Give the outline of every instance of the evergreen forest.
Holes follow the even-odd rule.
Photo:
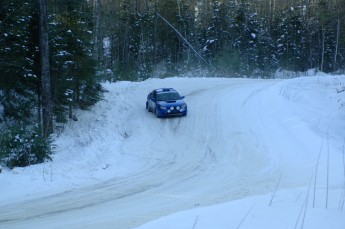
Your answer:
[[[140,81],[153,77],[170,77],[197,70],[208,71],[211,76],[273,78],[278,69],[294,72],[305,72],[311,69],[334,74],[345,74],[345,0],[1,0],[0,6],[0,165],[10,168],[40,163],[51,159],[54,147],[52,138],[53,134],[58,135],[66,123],[78,120],[74,112],[79,109],[88,109],[103,98],[102,82],[109,81],[113,82],[123,80]]]

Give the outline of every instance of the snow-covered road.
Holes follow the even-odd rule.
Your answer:
[[[59,138],[56,159],[60,164],[59,168],[54,164],[54,178],[44,178],[44,181],[34,181],[30,184],[40,183],[37,187],[44,187],[41,191],[31,187],[27,192],[23,191],[17,201],[4,200],[4,204],[0,204],[0,228],[45,228],[114,228],[118,229],[133,228],[147,222],[172,213],[201,206],[206,206],[273,192],[279,181],[279,189],[292,189],[307,186],[314,173],[319,154],[326,141],[331,137],[333,144],[328,143],[331,152],[339,152],[340,142],[339,135],[330,135],[332,111],[315,114],[318,107],[313,107],[300,113],[301,103],[293,103],[301,97],[282,80],[172,78],[163,80],[154,79],[139,83],[124,82],[105,86],[109,91],[105,99],[90,112],[80,114],[78,124],[85,127],[76,129],[71,124]],[[186,96],[189,112],[187,117],[159,119],[144,109],[146,95],[151,89],[165,86],[176,88],[181,94]],[[331,160],[332,167],[331,173],[341,173],[341,165],[335,165],[339,160]],[[48,169],[40,167],[36,172],[27,172],[37,176],[41,173],[49,175]],[[56,192],[52,191],[55,185],[46,186],[46,182],[63,184]],[[8,181],[10,187],[4,190],[8,192],[15,186]],[[340,179],[336,179],[332,184],[337,187]],[[85,182],[78,181],[78,177],[84,177]],[[77,154],[71,150],[84,151]],[[10,199],[18,196],[9,194]],[[316,117],[307,116],[314,113]],[[88,174],[93,181],[87,179]]]

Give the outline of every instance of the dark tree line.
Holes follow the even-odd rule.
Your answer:
[[[76,109],[87,109],[102,98],[101,80],[142,80],[154,76],[165,77],[199,69],[206,69],[216,75],[232,77],[247,76],[269,78],[279,69],[302,72],[311,69],[336,73],[345,71],[345,1],[341,0],[1,0],[0,6],[0,163],[11,167],[43,162],[51,157],[51,133],[57,133],[59,127],[75,117],[74,113]],[[110,69],[113,74],[99,74],[105,69]],[[48,12],[45,16],[41,12]]]
[[[51,137],[55,127],[63,126],[70,118],[75,118],[73,113],[75,109],[87,109],[101,99],[103,90],[99,80],[95,73],[96,62],[93,58],[92,47],[92,30],[93,26],[92,13],[92,7],[86,1],[60,0],[49,1],[43,0],[24,1],[20,0],[5,0],[0,2],[0,126],[1,130],[0,137],[0,163],[9,167],[24,166],[45,161],[50,158],[52,152]],[[43,15],[44,11],[49,13]]]
[[[196,67],[206,67],[217,73],[230,76],[246,75],[251,76],[270,77],[278,69],[284,69],[292,71],[305,71],[312,68],[327,72],[344,71],[345,39],[345,2],[340,0],[169,0],[92,0],[98,8],[94,8],[98,26],[95,40],[101,41],[105,39],[109,41],[110,47],[105,48],[97,44],[99,65],[103,68],[108,68],[114,70],[118,79],[125,78],[136,80],[148,78],[155,72],[163,71],[168,75],[187,71]],[[157,16],[157,12],[163,17],[187,39],[198,52],[209,64],[204,63],[179,36],[176,32]]]

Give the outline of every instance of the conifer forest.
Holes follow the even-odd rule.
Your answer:
[[[54,150],[52,136],[58,135],[66,123],[78,120],[74,113],[78,109],[88,109],[102,99],[102,94],[106,92],[102,87],[102,82],[109,81],[114,82],[122,80],[141,81],[153,77],[168,77],[198,70],[208,71],[209,76],[266,78],[273,78],[276,71],[306,72],[311,69],[334,74],[343,74],[345,70],[345,0],[339,0],[33,0],[1,0],[0,6],[0,165],[10,168],[40,163],[50,159]]]

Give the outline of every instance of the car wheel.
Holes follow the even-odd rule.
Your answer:
[[[152,112],[151,111],[148,105],[148,102],[146,102],[146,110],[147,108],[148,112]]]
[[[156,107],[155,112],[156,117],[160,118],[162,116],[160,116],[157,108]]]

